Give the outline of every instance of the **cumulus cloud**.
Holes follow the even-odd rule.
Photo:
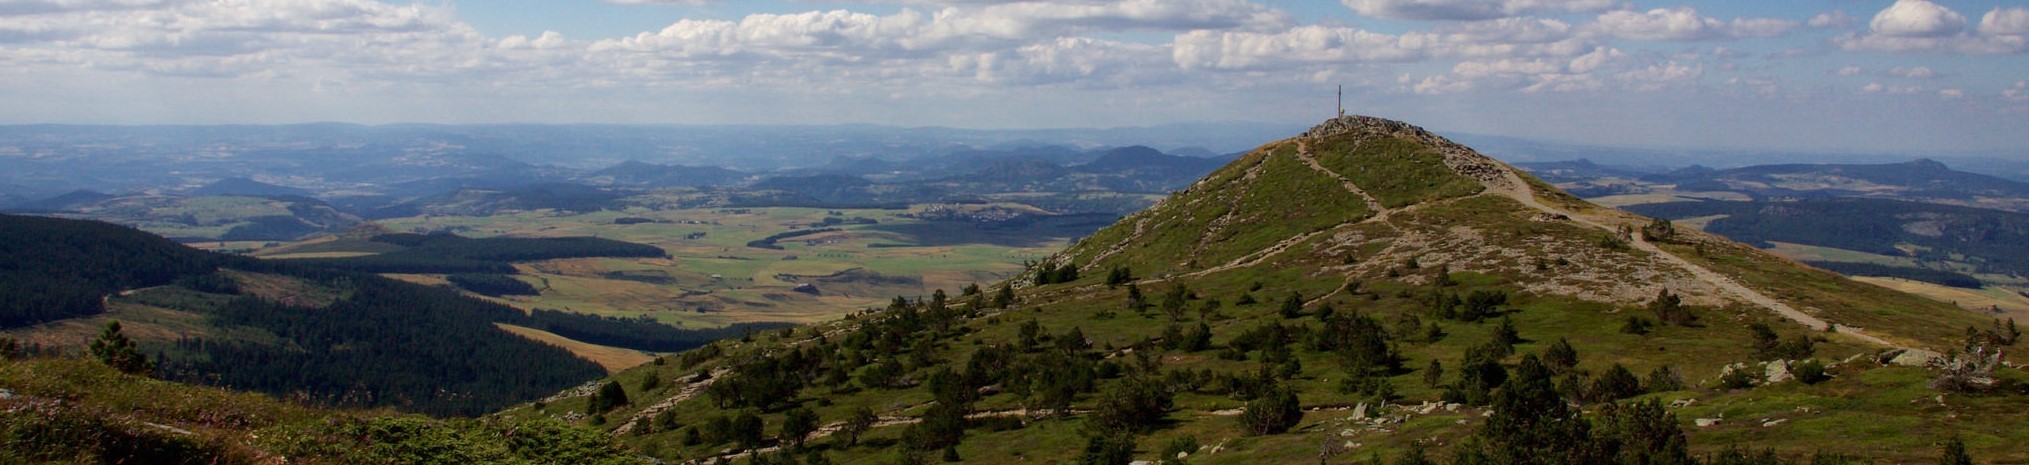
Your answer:
[[[1864,71],[1861,67],[1855,66],[1846,66],[1838,69],[1833,73],[1840,76],[1855,76],[1863,73]]]
[[[2002,36],[2018,36],[2029,35],[2029,8],[2017,7],[1997,8],[1984,15],[1978,27],[1980,33],[1989,35]]]
[[[1939,37],[1952,35],[1962,31],[1967,22],[1965,17],[1948,8],[1926,0],[1900,0],[1876,15],[1869,24],[1874,33],[1895,37]]]
[[[2029,100],[2029,81],[2019,81],[2011,87],[2003,90],[2002,94],[2005,99],[2016,101]]]
[[[1940,97],[1948,99],[1956,99],[1963,98],[1965,94],[1962,89],[1952,88],[1945,89],[1942,89],[1937,92]]]
[[[1342,0],[1343,5],[1362,15],[1383,18],[1425,20],[1483,20],[1517,16],[1525,13],[1545,11],[1592,12],[1624,8],[1629,5],[1625,0]]]
[[[1653,9],[1645,12],[1631,11],[1612,11],[1599,15],[1595,27],[1605,34],[1631,40],[1656,41],[1693,41],[1756,37],[1775,37],[1783,35],[1799,26],[1793,21],[1765,18],[1736,18],[1729,22],[1701,15],[1692,7],[1677,7],[1664,9]]]
[[[1846,50],[1894,52],[1932,52],[1978,54],[2014,54],[2029,51],[2029,39],[2021,35],[2029,26],[2029,8],[1998,8],[1986,14],[1977,30],[1968,30],[1966,18],[1957,12],[1926,0],[1900,0],[1876,15],[1865,33],[1852,33],[1832,38],[1835,44]]]

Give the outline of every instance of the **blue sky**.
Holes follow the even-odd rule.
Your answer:
[[[367,0],[0,0],[0,100],[10,104],[0,123],[160,123],[427,122],[879,124],[998,128],[1143,126],[1183,122],[1314,122],[1332,114],[1334,86],[1345,86],[1351,111],[1411,121],[1433,129],[1605,145],[1882,152],[2029,151],[2029,3],[2014,1],[1899,0],[1665,1],[1631,0],[872,0],[853,1],[513,0],[408,3]]]

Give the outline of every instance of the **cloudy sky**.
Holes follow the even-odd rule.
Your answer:
[[[996,128],[1143,126],[1183,122],[1313,123],[1333,114],[1333,88],[1343,84],[1351,111],[1406,120],[1435,129],[1604,145],[1765,148],[1859,151],[2007,151],[2029,154],[2029,2],[1950,0],[872,0],[842,1],[648,0],[507,0],[407,3],[366,0],[0,0],[0,123],[158,123],[431,122],[879,124]]]

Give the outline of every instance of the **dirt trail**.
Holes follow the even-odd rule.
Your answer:
[[[1814,330],[1823,331],[1832,324],[1803,312],[1738,283],[1733,279],[1665,251],[1636,234],[1631,241],[1635,248],[1655,255],[1689,272],[1698,279],[1708,283],[1747,302],[1773,311],[1779,315]],[[1614,227],[1544,204],[1536,199],[1528,184],[1510,169],[1503,173],[1508,179],[1507,186],[1495,186],[1490,183],[1487,187],[1489,192],[1508,197],[1539,211],[1568,218],[1577,223],[1592,228],[1607,231],[1617,231]],[[1858,328],[1838,327],[1838,332],[1859,340],[1880,346],[1909,349],[1878,337],[1867,334]]]
[[[697,396],[713,383],[731,374],[731,370],[726,368],[711,370],[709,379],[689,383],[676,394],[637,412],[611,433],[615,435],[624,435],[632,431],[637,424],[647,421],[660,412],[670,409],[679,403]]]
[[[1297,157],[1312,169],[1339,182],[1348,192],[1361,198],[1373,215],[1358,222],[1346,224],[1362,224],[1372,222],[1381,222],[1388,225],[1388,216],[1395,211],[1383,206],[1375,199],[1350,180],[1322,166],[1313,155],[1306,140],[1298,140]],[[1331,228],[1301,235],[1281,241],[1269,247],[1240,257],[1221,265],[1180,275],[1179,277],[1195,277],[1258,265],[1270,258],[1280,254],[1293,246],[1310,240],[1318,235],[1335,232],[1337,228]],[[1161,281],[1151,279],[1144,282]]]
[[[1353,182],[1341,175],[1322,166],[1313,153],[1305,140],[1299,140],[1297,154],[1300,160],[1304,161],[1311,169],[1339,181],[1345,189],[1361,198],[1369,210],[1375,213],[1373,217],[1385,222],[1388,215],[1391,211]]]

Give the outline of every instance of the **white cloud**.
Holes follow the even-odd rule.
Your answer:
[[[1843,28],[1852,24],[1853,19],[1842,10],[1833,10],[1833,11],[1816,15],[1811,18],[1807,21],[1807,26],[1818,28]]]
[[[967,74],[980,81],[991,83],[1029,85],[1080,83],[1091,85],[1120,86],[1172,82],[1180,78],[1175,67],[1169,64],[1166,47],[1081,38],[1061,38],[1054,41],[1021,47],[1011,52],[995,52],[954,56],[948,61],[953,71]]]
[[[1593,12],[1624,8],[1630,5],[1624,0],[1341,0],[1344,5],[1361,15],[1382,18],[1423,20],[1483,20],[1518,16],[1526,13],[1554,11],[1577,12]]]
[[[1921,66],[1915,67],[1896,67],[1887,71],[1888,75],[1909,79],[1929,79],[1937,77],[1937,73],[1930,68]]]
[[[2010,8],[1997,8],[1986,13],[1983,17],[1978,27],[1979,32],[1983,34],[2001,36],[2016,36],[2029,35],[2029,8],[2012,7]]]
[[[2029,10],[2018,8],[1996,9],[1985,15],[1977,31],[1968,31],[1966,17],[1948,8],[1925,0],[1901,0],[1877,14],[1870,23],[1870,29],[1863,33],[1852,33],[1832,38],[1833,43],[1845,50],[1895,52],[1931,52],[1977,54],[2015,54],[2029,51],[2029,39],[2018,33],[2029,28]]]
[[[608,3],[621,4],[664,4],[687,5],[702,5],[710,3],[710,0],[604,0]]]
[[[1874,82],[1862,87],[1861,92],[1873,94],[1904,95],[1922,93],[1929,90],[1921,86],[1899,86],[1885,85],[1878,82]]]
[[[1962,89],[1952,88],[1942,89],[1937,92],[1940,97],[1947,99],[1958,99],[1963,98],[1965,94]]]
[[[2005,99],[2017,101],[2029,100],[2029,81],[2019,81],[2011,87],[2003,90],[2002,94]]]
[[[1853,76],[1858,75],[1864,72],[1863,68],[1856,66],[1847,66],[1837,69],[1834,74],[1841,76]]]
[[[1398,62],[1418,60],[1427,56],[1420,44],[1394,35],[1377,33],[1348,27],[1300,26],[1278,33],[1229,32],[1204,30],[1192,31],[1175,37],[1173,56],[1175,62],[1184,69],[1224,69],[1231,70],[1284,68],[1323,63],[1347,64],[1361,62]]]
[[[1941,37],[1956,34],[1964,28],[1967,22],[1965,17],[1948,8],[1926,0],[1900,0],[1876,15],[1869,24],[1874,33],[1895,37]]]
[[[1655,64],[1622,72],[1615,75],[1616,80],[1620,82],[1628,89],[1646,92],[1660,91],[1671,87],[1692,84],[1704,75],[1703,65],[1692,64],[1688,65],[1671,61],[1666,63]]]
[[[1648,41],[1688,41],[1711,40],[1751,37],[1775,37],[1788,33],[1799,25],[1793,21],[1765,18],[1738,18],[1729,22],[1700,15],[1696,9],[1687,6],[1665,9],[1653,9],[1645,12],[1631,11],[1612,11],[1599,15],[1595,27],[1605,34],[1626,39]]]

